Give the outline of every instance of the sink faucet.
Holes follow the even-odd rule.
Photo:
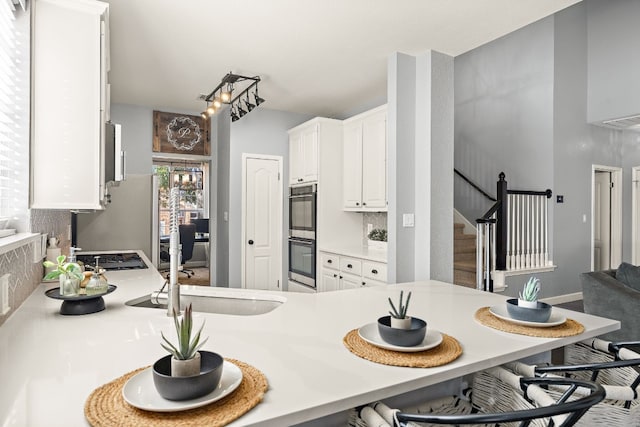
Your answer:
[[[180,311],[180,286],[177,279],[180,259],[178,216],[179,194],[179,188],[173,187],[170,193],[170,245],[169,249],[170,261],[170,270],[167,294],[168,292],[167,316],[173,316],[174,309],[179,315]]]

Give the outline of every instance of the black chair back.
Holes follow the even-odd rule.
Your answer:
[[[180,243],[182,246],[181,251],[182,257],[181,264],[184,264],[192,258],[195,240],[196,224],[180,224],[179,227]]]

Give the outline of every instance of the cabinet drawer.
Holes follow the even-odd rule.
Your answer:
[[[334,254],[326,253],[321,253],[321,260],[322,266],[328,268],[338,270],[340,266],[339,260],[339,256]]]
[[[347,257],[340,257],[340,271],[353,274],[360,275],[362,274],[362,261],[358,259]]]
[[[379,281],[370,279],[364,278],[362,282],[364,287],[365,285],[366,287],[375,286],[385,286],[386,284],[386,282]]]
[[[383,263],[368,261],[364,261],[363,266],[363,276],[367,278],[372,279],[379,281],[386,282],[387,280],[387,265]]]

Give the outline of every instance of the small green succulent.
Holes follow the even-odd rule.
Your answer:
[[[187,360],[193,358],[198,350],[207,342],[208,336],[200,343],[200,337],[204,326],[204,322],[194,337],[191,338],[193,322],[192,319],[192,305],[190,304],[185,310],[182,320],[178,319],[178,314],[174,308],[173,314],[174,322],[179,344],[175,347],[161,332],[161,336],[167,345],[161,342],[161,346],[179,360]]]
[[[373,229],[368,235],[368,239],[375,241],[381,241],[386,242],[387,240],[387,230],[383,229]]]
[[[403,291],[401,291],[397,310],[396,307],[391,300],[391,298],[387,298],[390,304],[393,311],[388,311],[393,318],[402,319],[406,318],[406,314],[408,309],[409,303],[411,296],[411,290],[407,296],[406,302],[403,303]]]
[[[537,301],[540,290],[540,280],[532,276],[525,284],[522,291],[519,294],[520,299],[526,301],[531,301],[529,302]]]
[[[81,280],[83,279],[83,275],[81,267],[75,263],[65,263],[66,255],[61,255],[56,258],[57,264],[52,262],[48,260],[44,261],[43,265],[47,268],[56,267],[56,269],[48,273],[44,278],[46,280],[50,280],[58,278],[59,276],[63,274],[67,275],[67,277],[76,279]]]

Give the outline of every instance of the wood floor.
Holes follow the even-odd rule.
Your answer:
[[[187,285],[210,286],[209,269],[207,268],[198,267],[196,268],[190,268],[188,269],[194,272],[189,279],[186,274],[182,272],[179,272],[178,277],[178,283]],[[166,271],[162,273],[167,279],[170,272]]]

